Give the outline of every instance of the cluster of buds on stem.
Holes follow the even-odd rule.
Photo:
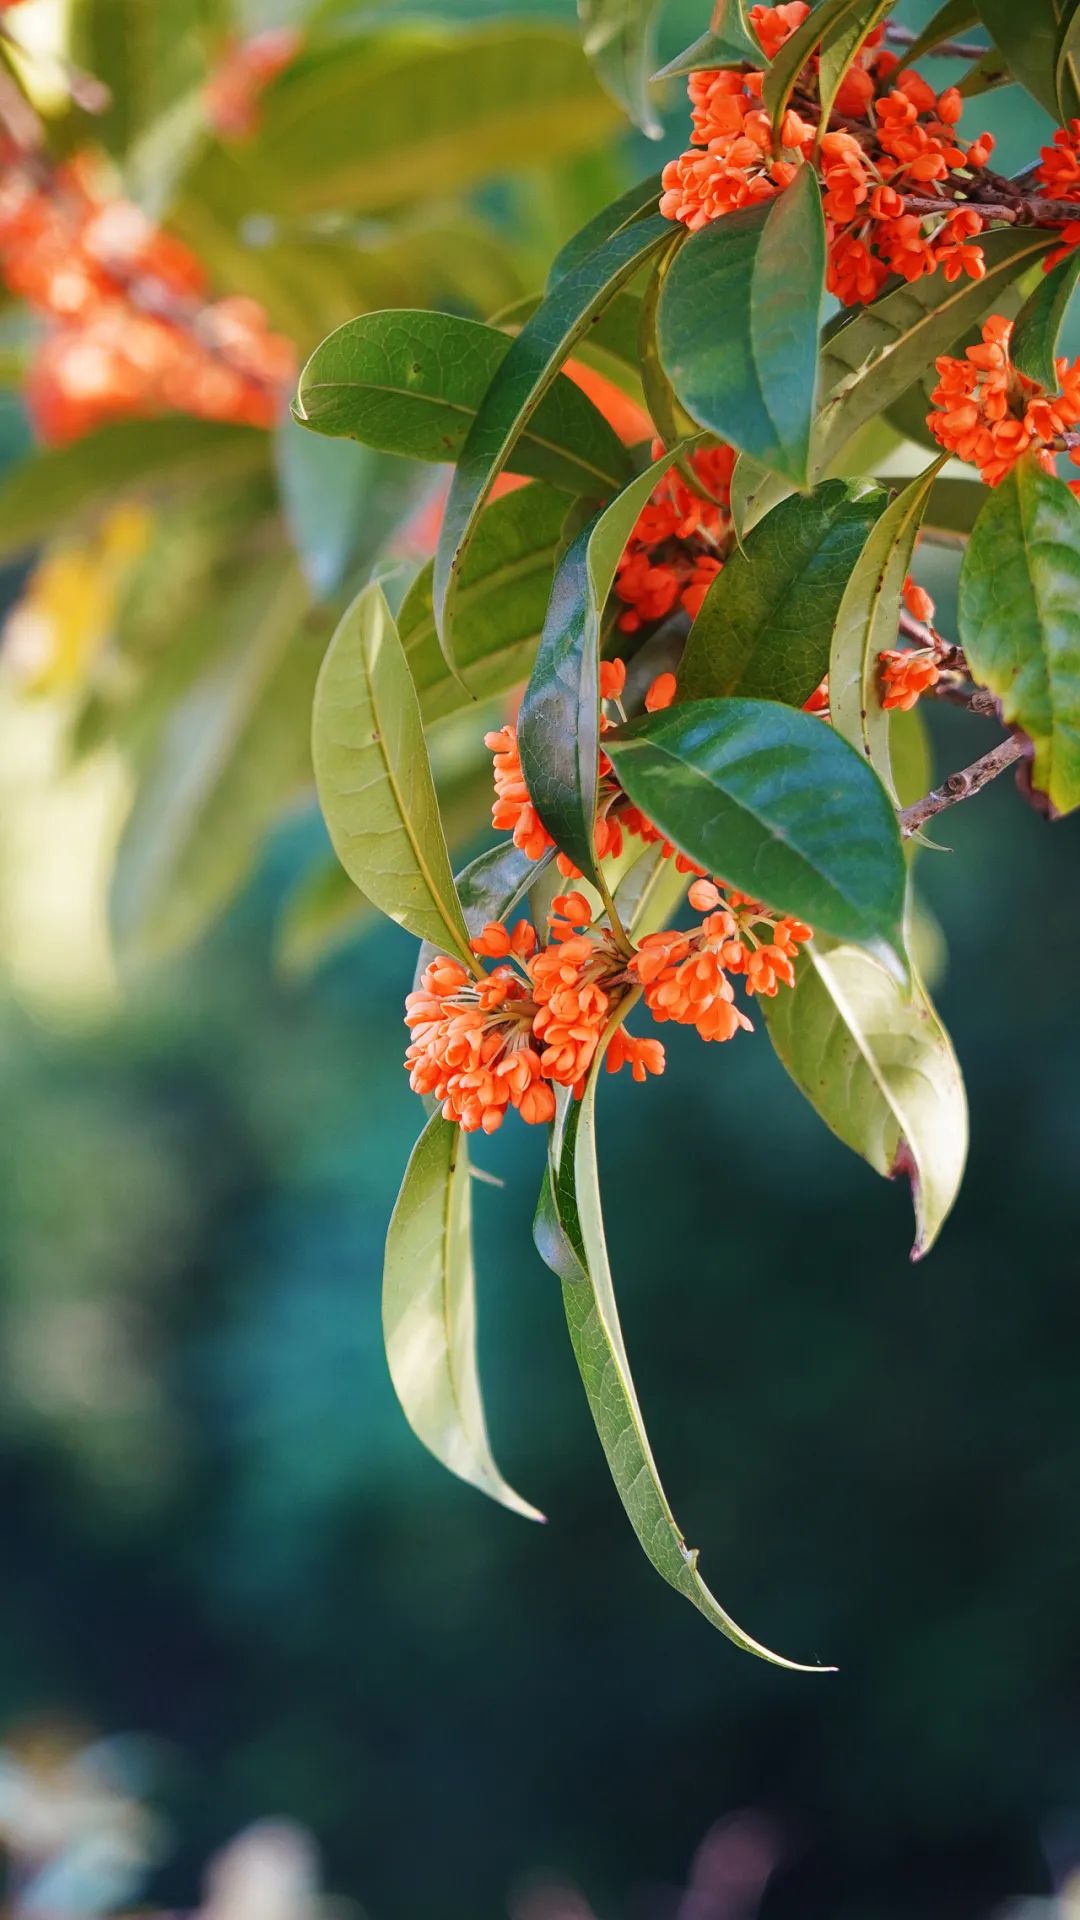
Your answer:
[[[1080,464],[1073,431],[1080,422],[1080,358],[1072,363],[1061,357],[1054,363],[1060,390],[1052,395],[1013,366],[1010,354],[1012,322],[995,314],[983,325],[981,342],[967,349],[962,358],[943,356],[936,361],[939,383],[931,395],[934,409],[928,417],[929,430],[947,451],[977,467],[984,483],[996,487],[1023,455],[1032,451],[1049,472],[1055,471],[1057,454],[1066,449],[1073,464]]]

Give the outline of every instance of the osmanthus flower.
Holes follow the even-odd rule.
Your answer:
[[[976,207],[956,204],[953,191],[967,186],[989,158],[994,143],[988,133],[969,143],[956,131],[964,103],[955,87],[937,95],[918,72],[898,71],[898,57],[883,46],[880,26],[868,36],[843,80],[834,105],[838,123],[820,130],[816,55],[807,63],[774,143],[770,117],[761,104],[762,71],[718,68],[691,74],[692,146],[663,170],[660,212],[696,231],[737,208],[771,198],[790,183],[799,166],[814,164],[820,177],[828,243],[828,288],[846,305],[873,301],[893,273],[910,282],[940,268],[948,280],[983,277],[986,262],[977,241],[986,223]],[[799,0],[779,8],[754,7],[748,17],[769,60],[806,18],[810,8]],[[940,209],[926,210],[925,198],[940,198]],[[918,196],[920,205],[910,208],[905,195]]]
[[[922,694],[938,682],[941,671],[939,661],[945,645],[934,628],[935,604],[928,592],[909,577],[904,583],[903,598],[906,611],[927,633],[926,643],[907,648],[883,650],[879,656],[881,671],[881,705],[887,710],[910,710]]]
[[[294,61],[303,43],[303,35],[295,27],[279,26],[264,29],[243,40],[235,40],[228,44],[222,59],[207,81],[203,91],[203,105],[207,123],[221,139],[235,141],[249,139],[259,129],[261,97],[270,82]]]
[[[703,1039],[724,1042],[741,1030],[752,1031],[752,1023],[736,1004],[731,976],[741,977],[747,995],[775,996],[780,986],[794,986],[793,961],[801,945],[812,937],[811,929],[789,916],[778,916],[740,892],[708,878],[699,878],[690,886],[689,903],[706,916],[699,926],[688,931],[668,930],[646,936],[628,965],[643,987],[646,1004],[656,1020],[694,1025]]]
[[[1080,202],[1080,118],[1072,118],[1066,126],[1055,130],[1052,144],[1041,148],[1037,179],[1049,196],[1059,200]],[[1078,220],[1065,225],[1060,232],[1060,246],[1043,261],[1047,271],[1064,257],[1080,240],[1080,204],[1078,204]]]
[[[936,363],[939,381],[932,393],[933,410],[926,420],[931,433],[945,449],[978,468],[982,481],[996,487],[1023,455],[1033,451],[1048,471],[1055,471],[1056,455],[1080,419],[1080,361],[1055,360],[1060,391],[1050,396],[1039,384],[1018,371],[1009,357],[1012,323],[1001,315],[992,315],[983,326],[981,342],[967,349],[963,357],[940,356]],[[1076,447],[1068,449],[1071,461],[1080,464]]]
[[[638,518],[617,568],[614,591],[625,608],[617,620],[621,632],[631,633],[667,617],[678,605],[695,618],[711,583],[721,569],[731,544],[730,491],[736,456],[733,448],[721,444],[692,452],[689,464],[703,491],[695,491],[678,469],[671,467],[658,484]],[[654,459],[663,451],[658,441],[653,448]]]

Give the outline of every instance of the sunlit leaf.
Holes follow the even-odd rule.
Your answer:
[[[412,1429],[427,1448],[450,1471],[522,1517],[541,1521],[544,1516],[517,1495],[500,1474],[490,1450],[477,1371],[475,1279],[472,1250],[470,1177],[467,1142],[459,1127],[436,1114],[428,1123],[409,1161],[388,1230],[383,1279],[383,1324],[388,1364],[396,1395]]]

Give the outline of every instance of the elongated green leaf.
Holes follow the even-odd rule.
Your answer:
[[[926,54],[933,51],[943,41],[961,35],[977,24],[979,17],[976,7],[968,0],[944,0],[944,4],[939,8],[907,49],[900,49],[901,68],[908,68]]]
[[[541,1520],[545,1517],[521,1498],[501,1476],[492,1455],[484,1417],[476,1360],[476,1304],[471,1229],[471,1198],[467,1142],[459,1127],[435,1114],[413,1149],[390,1223],[385,1254],[382,1313],[387,1358],[394,1389],[411,1428],[431,1453],[451,1472],[526,1519]]]
[[[1063,19],[1067,11],[1067,0],[1029,0],[1028,4],[1018,7],[1013,0],[977,0],[979,16],[1006,61],[1010,73],[1055,119],[1059,110],[1055,80],[1059,37]],[[1069,110],[1070,114],[1077,110],[1074,104]]]
[[[831,106],[844,72],[865,36],[889,7],[880,0],[821,0],[782,45],[766,71],[762,88],[762,100],[777,133],[800,74],[816,48],[821,47],[822,88],[821,92],[822,124],[826,124]]]
[[[479,516],[499,472],[510,463],[516,447],[579,337],[588,329],[592,318],[671,236],[670,224],[657,214],[623,228],[563,278],[511,344],[486,393],[457,462],[435,556],[435,608],[442,646],[449,662],[454,662],[456,642],[454,627],[458,586]]]
[[[702,69],[738,65],[747,61],[756,66],[761,65],[763,57],[760,45],[748,21],[743,0],[715,0],[709,30],[681,54],[664,66],[654,77],[657,81],[680,76]]]
[[[688,1548],[661,1483],[632,1378],[618,1314],[605,1241],[596,1155],[595,1114],[596,1087],[602,1062],[598,1056],[581,1103],[570,1102],[553,1132],[550,1163],[533,1232],[539,1253],[562,1281],[563,1299],[571,1340],[592,1415],[618,1492],[643,1551],[658,1573],[737,1646],[777,1665],[800,1671],[829,1671],[784,1660],[745,1633],[722,1608],[697,1571],[698,1550]]]
[[[1011,357],[1017,370],[1052,392],[1057,391],[1058,383],[1055,365],[1059,333],[1080,274],[1080,254],[1074,249],[1041,279],[1016,318],[1010,349]]]
[[[161,715],[152,740],[143,749],[133,805],[119,847],[111,897],[111,916],[120,950],[137,962],[153,961],[195,940],[247,877],[265,832],[311,777],[307,719],[321,652],[316,637],[302,628],[308,594],[296,568],[286,557],[243,583],[214,610],[219,642],[199,675]]]
[[[1034,748],[1032,783],[1061,814],[1080,806],[1080,504],[1057,476],[1045,473],[1033,457],[1025,457],[989,496],[969,541],[960,575],[959,637],[975,680],[998,696],[1006,723],[1024,730]]]
[[[540,645],[518,720],[518,739],[522,768],[534,807],[553,840],[595,884],[597,877],[593,835],[598,782],[599,714],[599,654],[602,616],[621,555],[643,505],[678,454],[673,449],[628,485],[573,541],[556,573]]]
[[[505,839],[472,860],[456,874],[455,882],[469,934],[476,938],[490,922],[506,920],[520,904],[526,901],[534,885],[547,868],[554,855],[550,850],[537,861],[531,860],[509,840]],[[426,942],[421,945],[416,967],[416,982],[440,949]]]
[[[865,39],[893,8],[896,0],[854,0],[837,20],[832,29],[823,35],[818,74],[818,92],[822,127],[827,126],[829,116],[843,80]]]
[[[221,147],[211,150],[186,181],[185,200],[216,204],[229,190],[233,167],[259,183],[259,203],[284,218],[328,212],[371,215],[451,196],[494,175],[594,149],[618,123],[618,114],[592,75],[575,32],[552,22],[518,20],[438,26],[432,23],[380,27],[353,37],[328,36],[310,46],[264,96],[260,128],[238,157]]]
[[[1006,57],[994,46],[986,50],[965,73],[958,83],[958,90],[964,99],[979,97],[990,91],[1010,84],[1013,78]]]
[[[424,738],[418,700],[397,632],[380,586],[366,586],[345,613],[330,644],[315,691],[312,746],[318,796],[334,848],[351,879],[378,908],[418,937],[472,964],[468,932],[453,881]]]
[[[1065,125],[1080,112],[1080,7],[1075,0],[1066,0],[1059,9],[1060,29],[1055,55],[1054,80],[1058,114]]]
[[[972,530],[985,499],[982,488],[975,477],[971,481],[944,475],[936,480],[931,491],[924,522],[927,527],[941,532],[968,536]]]
[[[623,926],[629,935],[637,940],[666,926],[682,900],[688,885],[688,877],[680,872],[673,857],[665,857],[663,847],[648,846],[630,868],[615,892],[615,906]]]
[[[538,483],[491,502],[481,518],[462,578],[460,597],[462,639],[460,664],[469,681],[468,693],[447,667],[438,643],[433,610],[433,568],[430,562],[420,572],[403,601],[399,616],[400,636],[417,689],[425,723],[429,724],[467,707],[473,698],[486,699],[523,682],[531,670],[548,605],[567,507],[567,495]]]
[[[882,708],[879,684],[879,654],[896,645],[904,582],[909,571],[916,541],[937,475],[947,456],[943,455],[894,499],[872,530],[849,581],[836,618],[828,666],[831,717],[835,730],[868,759],[889,793],[896,798],[889,752],[889,714]]]
[[[293,411],[300,423],[320,433],[355,438],[377,449],[427,461],[450,462],[459,457],[487,392],[514,344],[509,337],[480,323],[445,314],[404,310],[364,315],[335,331],[312,355],[301,375]],[[515,470],[576,492],[596,492],[622,483],[629,471],[628,457],[616,435],[585,395],[563,375],[550,384],[514,446]]]
[[[886,496],[867,482],[824,481],[810,496],[795,496],[780,505],[749,534],[743,552],[735,552],[712,584],[690,632],[679,673],[679,698],[689,700],[734,694],[778,700],[802,707],[828,669],[830,637],[846,586]]]
[[[698,701],[647,716],[604,738],[622,786],[664,835],[699,865],[781,911],[794,914],[816,928],[896,958],[903,950],[904,867],[895,815],[878,777],[833,730],[809,715],[772,701],[730,699]]]
[[[812,167],[802,167],[789,188],[768,203],[735,212],[691,235],[672,263],[661,297],[658,324],[661,359],[680,400],[694,420],[800,486],[806,481],[815,393],[819,317],[824,283],[825,241],[819,189]]]
[[[642,300],[639,294],[623,288],[596,318],[587,335],[575,348],[574,359],[602,373],[635,399],[640,399],[642,390],[639,362],[639,338],[641,322]],[[537,310],[542,301],[543,295],[529,295],[497,314],[491,323],[508,332],[517,332]]]
[[[658,336],[659,302],[669,269],[686,237],[685,231],[675,237],[656,263],[640,302],[637,356],[645,407],[664,446],[671,447],[691,431],[693,424],[680,405],[662,364]]]
[[[572,272],[576,271],[599,248],[634,223],[655,213],[662,188],[660,175],[656,173],[635,184],[597,213],[557,251],[549,271],[547,289],[548,294]]]
[[[582,24],[584,49],[604,87],[640,129],[651,138],[659,138],[662,130],[649,96],[648,81],[654,62],[654,29],[658,0],[578,0],[578,15]]]
[[[959,1191],[967,1152],[967,1107],[961,1073],[951,1043],[920,981],[909,994],[872,958],[856,947],[815,937],[798,961],[795,990],[779,994],[764,1007],[768,1030],[777,1054],[794,1081],[833,1132],[884,1177],[909,1176],[917,1219],[913,1259],[920,1258],[934,1243]]]
[[[264,431],[179,417],[110,425],[72,444],[36,451],[7,472],[0,487],[0,560],[6,560],[70,527],[79,516],[92,517],[131,494],[170,495],[233,475],[239,481],[270,468],[271,446]]]
[[[938,355],[948,353],[960,339],[993,312],[1003,292],[1047,249],[1047,236],[1030,229],[1002,229],[989,232],[982,238],[988,271],[981,281],[964,280],[951,285],[938,273],[898,289],[830,330],[822,354],[822,383],[825,396],[815,431],[813,471],[819,474],[866,422],[892,405],[922,375]]]
[[[736,537],[740,544],[761,520],[793,492],[792,484],[743,453],[737,459],[732,479],[730,507]]]
[[[351,571],[354,580],[367,572],[388,539],[419,501],[422,485],[430,481],[426,469],[369,448],[362,451],[320,435],[304,432],[297,422],[286,417],[277,428],[275,450],[285,519],[309,584],[316,597],[326,599],[336,594]]]

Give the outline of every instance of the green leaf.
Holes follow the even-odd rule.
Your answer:
[[[698,701],[646,716],[605,737],[605,747],[630,798],[688,858],[742,890],[824,932],[870,947],[891,959],[903,953],[904,865],[895,815],[880,781],[849,745],[817,718],[772,701],[728,699]]]
[[[409,1161],[388,1230],[384,1268],[382,1313],[387,1359],[394,1389],[411,1428],[428,1450],[450,1471],[522,1517],[540,1521],[545,1517],[516,1494],[499,1472],[490,1450],[477,1371],[475,1279],[472,1248],[470,1178],[467,1142],[459,1127],[436,1114],[421,1134]]]
[[[979,16],[1007,64],[1011,77],[1018,82],[1056,119],[1058,112],[1058,101],[1055,80],[1058,47],[1063,17],[1067,10],[1064,0],[1031,0],[1019,8],[1014,0],[977,0]]]
[[[353,882],[383,912],[418,937],[472,965],[468,932],[453,880],[424,738],[417,696],[395,626],[380,587],[374,583],[363,590],[343,616],[328,649],[315,692],[312,747],[318,796],[334,849]]]
[[[938,273],[893,291],[875,304],[830,328],[822,353],[823,400],[815,432],[813,473],[820,473],[839,455],[854,433],[900,398],[938,356],[950,352],[957,342],[994,312],[1001,293],[1047,250],[1047,235],[1031,229],[1003,229],[987,232],[981,239],[988,271],[981,281],[962,280],[951,285]]]
[[[815,49],[821,47],[822,85],[822,122],[824,126],[844,72],[867,33],[889,6],[878,0],[820,0],[779,49],[765,73],[761,98],[777,134],[797,81]]]
[[[492,380],[460,454],[452,482],[435,557],[435,607],[441,642],[449,663],[455,660],[455,609],[461,574],[481,510],[499,473],[510,463],[513,452],[578,339],[587,331],[593,317],[671,236],[671,224],[657,214],[635,223],[616,234],[560,281],[515,339]]]
[[[567,506],[566,494],[536,483],[491,502],[481,517],[462,577],[460,596],[462,646],[459,666],[468,679],[468,693],[448,668],[438,643],[433,610],[433,565],[427,563],[411,586],[400,608],[399,631],[426,725],[470,706],[472,698],[484,700],[522,683],[531,670],[547,609]]]
[[[1059,333],[1080,274],[1080,254],[1074,249],[1050,271],[1044,274],[1017,316],[1010,345],[1011,358],[1016,369],[1051,392],[1056,392],[1059,386],[1055,365]]]
[[[311,44],[265,95],[259,132],[245,144],[240,161],[246,178],[259,182],[259,203],[281,219],[320,213],[371,215],[458,194],[493,176],[594,149],[618,123],[617,111],[603,94],[584,57],[576,34],[554,23],[516,20],[441,26],[430,23],[380,28],[348,38],[330,36]],[[185,199],[216,204],[235,159],[229,151],[215,147],[188,177]]]
[[[978,12],[970,0],[946,0],[908,48],[899,50],[901,57],[901,70],[909,68],[922,57],[936,48],[943,41],[964,34],[978,23]]]
[[[643,1551],[660,1576],[740,1648],[779,1666],[799,1671],[829,1671],[802,1667],[777,1655],[746,1634],[722,1608],[697,1571],[698,1550],[688,1549],[661,1483],[632,1378],[618,1315],[603,1226],[596,1151],[595,1098],[602,1061],[598,1054],[582,1100],[564,1105],[552,1133],[549,1166],[534,1226],[534,1238],[542,1258],[562,1281],[563,1300],[572,1344],[593,1419],[618,1492]]]
[[[638,293],[623,288],[596,318],[587,335],[575,348],[574,359],[602,373],[623,391],[640,402],[642,391],[639,352],[642,300]],[[508,332],[517,332],[542,304],[543,295],[530,295],[498,313],[490,323]]]
[[[762,519],[792,493],[792,484],[743,453],[737,458],[732,479],[730,509],[736,538],[740,545]]]
[[[336,858],[330,855],[313,865],[289,894],[275,928],[274,959],[283,978],[301,980],[307,978],[320,964],[376,919],[375,909],[356,888]]]
[[[1025,457],[989,496],[969,541],[961,571],[958,609],[959,637],[975,680],[998,696],[1006,723],[1026,732],[1034,748],[1033,787],[1047,796],[1055,810],[1063,814],[1080,805],[1080,504],[1060,479],[1043,471],[1034,457]]]
[[[936,477],[948,456],[943,454],[900,493],[876,522],[851,576],[836,617],[828,665],[831,715],[833,728],[868,760],[895,801],[896,797],[889,752],[889,713],[882,707],[879,683],[879,654],[896,645],[903,587]]]
[[[961,1073],[950,1040],[919,980],[908,995],[876,961],[860,949],[815,936],[797,963],[795,988],[765,1003],[766,1024],[777,1054],[793,1080],[833,1132],[884,1177],[909,1176],[917,1220],[912,1259],[920,1258],[933,1244],[960,1188],[967,1151],[967,1107]]]
[[[815,392],[819,317],[824,283],[825,237],[819,189],[812,167],[798,170],[791,186],[768,203],[734,212],[691,235],[668,272],[659,309],[659,337],[662,362],[681,402],[695,421],[800,486],[806,481]]]
[[[76,518],[97,516],[132,494],[172,496],[231,475],[238,481],[268,469],[271,449],[267,434],[260,430],[179,417],[109,425],[72,444],[38,450],[8,469],[0,486],[0,560],[6,560],[60,533],[69,531]]]
[[[845,588],[885,499],[881,490],[861,482],[824,481],[810,496],[795,496],[774,509],[747,538],[743,552],[734,552],[710,587],[689,635],[678,678],[680,701],[735,694],[778,700],[801,708],[828,669],[830,638]]]
[[[687,49],[653,75],[656,80],[678,77],[703,69],[736,65],[747,62],[760,68],[763,58],[761,47],[748,21],[743,0],[714,0],[709,30]]]
[[[281,420],[274,442],[285,521],[314,596],[328,600],[340,589],[350,571],[363,574],[372,565],[387,540],[417,503],[427,474],[398,457],[365,448],[358,453],[350,446],[303,430],[293,419]]]
[[[578,0],[578,13],[583,29],[583,47],[604,87],[641,130],[651,138],[659,138],[663,131],[649,97],[648,78],[653,65],[655,16],[659,0]]]
[[[996,47],[989,47],[966,72],[958,83],[958,90],[964,99],[975,98],[995,89],[1011,84],[1013,79],[1007,60]]]
[[[666,926],[682,900],[688,885],[688,877],[680,872],[673,857],[665,857],[662,846],[647,846],[621,881],[615,892],[615,906],[623,926],[629,935],[637,940]]]
[[[477,937],[490,922],[505,920],[527,897],[534,884],[547,868],[553,856],[550,850],[538,860],[531,860],[508,839],[504,839],[468,863],[454,878],[470,937]],[[424,942],[417,960],[416,977],[418,982],[427,965],[442,949]]]
[[[964,536],[969,535],[985,500],[983,489],[975,476],[970,480],[943,476],[935,481],[925,515],[925,524],[928,528]]]
[[[119,946],[130,959],[145,963],[177,950],[199,936],[247,877],[265,832],[311,777],[307,716],[320,658],[316,637],[302,629],[308,591],[288,558],[267,564],[219,603],[210,617],[218,638],[204,670],[161,715],[137,780],[133,805],[120,842],[111,895],[111,917]]]
[[[1055,56],[1054,81],[1058,112],[1064,125],[1080,113],[1080,4],[1075,0],[1059,8],[1060,30]]]
[[[818,75],[818,92],[822,127],[827,126],[829,115],[844,78],[856,57],[865,39],[893,8],[896,0],[852,0],[831,30],[823,34]]]
[[[550,293],[571,273],[576,271],[602,246],[640,220],[655,213],[662,188],[660,175],[656,173],[635,184],[597,213],[561,247],[555,256],[549,272],[546,291]]]
[[[669,270],[687,236],[683,228],[673,239],[654,267],[640,302],[637,359],[645,408],[664,447],[671,447],[693,429],[693,424],[680,405],[662,364],[658,334],[659,303]]]
[[[518,722],[518,741],[523,772],[536,813],[558,846],[594,884],[598,884],[593,836],[598,783],[599,713],[599,657],[602,618],[619,561],[640,512],[660,478],[678,457],[675,449],[648,468],[599,513],[570,546],[556,573],[536,661],[528,684]]]
[[[453,315],[406,310],[364,315],[338,329],[313,353],[301,375],[293,411],[300,423],[320,433],[357,439],[377,449],[426,461],[451,462],[460,456],[485,396],[515,343],[494,328]],[[553,381],[514,445],[515,470],[576,492],[600,492],[623,483],[630,466],[623,444],[585,395],[564,375]]]

